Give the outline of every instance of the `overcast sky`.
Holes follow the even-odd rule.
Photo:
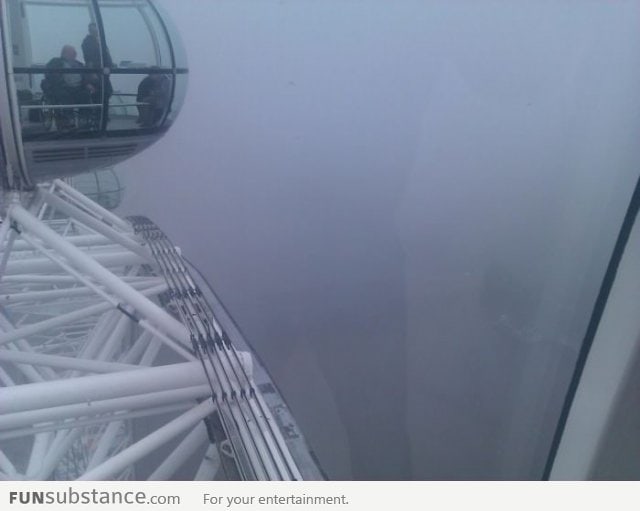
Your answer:
[[[127,187],[123,211],[145,214],[156,221],[208,277],[268,367],[330,478],[441,479],[538,478],[598,286],[640,166],[640,69],[638,65],[640,4],[635,1],[452,1],[166,0],[162,3],[181,31],[190,66],[189,90],[182,113],[164,140],[120,167]]]

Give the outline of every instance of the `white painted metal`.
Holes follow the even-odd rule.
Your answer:
[[[49,274],[58,271],[58,265],[45,257],[35,257],[33,258],[22,258],[10,259],[5,270],[5,275],[13,275],[35,273]],[[100,253],[91,256],[95,262],[99,264],[105,269],[120,268],[125,266],[138,265],[138,266],[147,262],[144,258],[130,252],[121,251],[112,253]]]
[[[177,340],[189,346],[189,333],[185,326],[169,315],[160,307],[128,285],[95,260],[40,222],[30,213],[20,205],[11,205],[9,212],[9,217],[19,222],[23,228],[33,233],[66,258],[78,268],[100,282],[122,300],[132,305],[144,315],[151,318]]]
[[[215,406],[211,400],[207,400],[193,408],[129,447],[112,458],[82,475],[78,480],[98,480],[112,477],[131,464],[135,462],[186,430],[190,429],[215,410]]]
[[[53,433],[51,432],[43,432],[35,435],[29,463],[27,467],[26,474],[27,477],[34,477],[42,468],[42,462],[47,452]]]
[[[179,403],[157,407],[143,408],[132,411],[124,411],[89,417],[82,417],[75,419],[69,419],[55,423],[44,423],[29,427],[10,430],[5,432],[0,432],[0,441],[31,436],[39,433],[64,430],[70,428],[80,429],[92,426],[108,424],[115,420],[124,420],[181,412],[191,407],[192,403]]]
[[[122,397],[49,407],[35,408],[23,411],[3,414],[0,418],[0,431],[22,428],[35,424],[44,423],[65,419],[115,412],[120,410],[141,409],[177,403],[189,402],[195,399],[205,397],[211,393],[208,385],[199,385],[150,393],[143,393]]]
[[[220,456],[215,446],[211,445],[207,450],[195,475],[194,480],[199,481],[210,481],[214,480],[217,473],[220,468],[221,464]]]
[[[115,444],[118,436],[125,423],[119,420],[117,421],[113,421],[109,423],[100,437],[95,449],[92,453],[88,464],[86,469],[90,469],[104,462],[108,458],[109,452]]]
[[[65,196],[71,198],[75,203],[80,205],[99,219],[105,220],[110,224],[124,232],[132,232],[131,226],[127,222],[103,207],[88,198],[60,179],[56,179],[53,183],[54,189],[59,189]]]
[[[99,206],[58,179],[50,185],[38,187],[29,197],[12,194],[0,228],[0,349],[0,479],[113,479],[134,477],[143,458],[177,436],[178,444],[155,468],[144,469],[150,479],[177,477],[188,459],[196,455],[197,477],[214,477],[222,461],[208,436],[220,434],[205,428],[203,418],[215,419],[227,437],[219,441],[231,446],[232,455],[241,452],[244,466],[239,475],[250,478],[300,478],[270,411],[251,380],[251,357],[230,347],[205,346],[203,342],[221,342],[223,331],[215,318],[207,316],[211,330],[195,315],[208,313],[193,301],[193,286],[180,305],[176,303],[175,279],[191,284],[178,257],[163,267],[145,239],[135,233],[132,225]],[[134,433],[132,423],[145,419],[149,433]],[[29,446],[19,458],[12,447],[15,441]],[[160,250],[179,254],[165,240]],[[242,442],[242,449],[233,448],[233,442]],[[245,469],[250,462],[256,469]]]
[[[118,231],[95,217],[76,208],[68,202],[61,198],[48,192],[43,191],[42,194],[44,201],[55,210],[67,214],[72,214],[85,225],[109,239],[113,243],[121,245],[144,258],[149,256],[147,250],[129,236]]]
[[[141,265],[154,263],[143,243],[137,241],[130,224],[97,205],[60,180],[40,191],[29,212],[12,194],[8,213],[0,225],[0,260],[4,267],[0,277],[0,441],[11,445],[11,438],[33,438],[27,457],[12,460],[11,449],[0,454],[0,479],[41,479],[55,476],[58,472],[75,477],[108,461],[133,442],[128,421],[145,416],[175,414],[211,394],[200,362],[181,363],[180,359],[196,360],[191,353],[187,330],[156,302],[168,287],[164,280],[150,274]],[[166,345],[178,356],[165,366],[149,367]],[[80,447],[88,450],[88,458],[73,476],[73,453]],[[112,375],[114,379],[100,380],[95,377]],[[122,377],[126,373],[136,374],[132,379]],[[121,473],[133,473],[130,467]]]
[[[194,429],[181,441],[171,453],[156,469],[148,478],[148,480],[166,480],[171,478],[179,468],[205,444],[208,440],[206,429],[203,423],[198,423]]]
[[[111,362],[104,362],[97,360],[89,360],[67,357],[26,352],[22,351],[0,350],[0,361],[17,362],[38,366],[43,366],[68,369],[75,369],[88,372],[105,373],[134,370],[138,368],[136,365]]]
[[[151,368],[142,368],[131,371],[87,376],[40,383],[27,384],[0,389],[0,398],[3,414],[47,407],[89,402],[187,387],[206,384],[206,377],[199,362],[187,362]]]

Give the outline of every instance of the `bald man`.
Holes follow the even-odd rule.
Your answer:
[[[66,105],[85,104],[90,102],[90,98],[95,89],[88,79],[89,77],[81,72],[75,73],[61,73],[54,70],[76,69],[80,70],[85,67],[77,58],[77,50],[71,45],[64,45],[60,53],[60,57],[55,57],[48,62],[46,67],[51,71],[47,72],[41,86],[44,93],[53,103]],[[56,122],[59,128],[66,129],[73,127],[73,109],[59,109],[56,113]]]

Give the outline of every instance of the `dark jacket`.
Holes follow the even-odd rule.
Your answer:
[[[58,96],[71,88],[65,80],[65,75],[61,73],[49,73],[45,72],[45,78],[41,83],[41,87],[44,93],[51,96]],[[59,57],[53,58],[47,63],[46,68],[51,69],[61,69],[65,67],[65,62],[63,58]],[[78,73],[81,77],[81,82],[78,88],[86,87],[87,83],[87,75],[82,73],[84,66],[81,62],[75,60],[74,63],[78,69]]]
[[[102,67],[100,63],[102,61],[101,57],[100,46],[98,39],[90,34],[84,38],[82,45],[82,50],[84,59],[87,67],[94,68],[103,67],[112,68],[113,66],[112,60],[108,48],[106,48],[105,55],[105,60]]]
[[[100,45],[98,39],[90,34],[89,34],[83,39],[82,48],[83,56],[87,67],[92,68],[97,68],[101,67],[112,68],[113,64],[111,58],[108,48],[106,48],[104,66],[100,66],[101,58]],[[105,94],[107,97],[111,97],[113,91],[109,76],[104,76]],[[99,81],[96,76],[96,86],[98,90],[100,90],[100,80]],[[101,98],[101,93],[98,91],[97,96]]]

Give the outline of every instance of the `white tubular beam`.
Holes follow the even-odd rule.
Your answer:
[[[51,475],[68,450],[80,436],[82,432],[82,429],[74,429],[70,431],[59,431],[42,463],[41,469],[33,479],[40,480],[47,480]]]
[[[0,467],[3,471],[9,475],[16,476],[17,472],[14,465],[4,453],[1,449],[0,452]]]
[[[157,338],[152,338],[147,347],[140,361],[140,366],[148,366],[152,365],[161,348],[161,343]]]
[[[42,378],[34,376],[31,380],[32,382],[56,379],[59,377],[56,372],[52,368],[44,366],[34,367],[17,363],[16,366],[20,368],[26,374],[23,368],[29,368],[35,370]],[[19,340],[15,343],[8,343],[5,347],[13,352],[35,353],[35,352],[29,343],[24,340]]]
[[[142,257],[149,258],[150,254],[146,248],[140,245],[140,243],[131,239],[131,237],[116,230],[102,221],[86,213],[75,206],[57,196],[45,191],[41,191],[42,196],[47,203],[58,211],[62,212],[82,223],[97,232],[107,237],[117,244],[121,245]]]
[[[30,273],[49,273],[58,271],[59,267],[56,263],[45,257],[39,258],[11,259],[7,264],[4,275],[14,275]],[[128,251],[118,252],[92,255],[92,259],[103,268],[110,267],[120,267],[124,266],[145,264],[149,262],[148,260]],[[86,255],[76,247],[75,248],[80,252]]]
[[[20,364],[16,364],[16,366],[20,371],[26,378],[30,383],[44,382],[45,378],[42,374],[33,367],[28,365]]]
[[[113,355],[121,344],[124,338],[130,330],[131,322],[126,316],[122,315],[112,332],[111,331],[103,344],[96,358],[100,361],[107,361],[112,359]]]
[[[204,424],[200,422],[195,427],[164,460],[148,478],[148,480],[169,480],[181,466],[199,450],[208,440],[208,435]]]
[[[76,288],[69,288],[52,290],[24,292],[0,295],[0,305],[9,305],[24,302],[30,302],[63,298],[90,296],[95,296],[95,292],[91,289],[86,287],[78,287]],[[154,280],[135,282],[130,285],[136,289],[141,290],[162,284],[162,281],[155,279]]]
[[[13,380],[5,370],[1,367],[0,368],[0,380],[4,386],[8,386],[7,387],[16,385],[15,384]]]
[[[13,243],[14,243],[15,239],[16,232],[14,230],[10,230],[7,236],[6,244],[2,247],[2,251],[0,251],[0,279],[6,272],[6,271],[10,255],[11,255]],[[2,223],[9,225],[10,221],[6,220]]]
[[[78,403],[83,403],[101,400],[206,384],[207,379],[200,362],[188,362],[183,363],[116,373],[96,375],[41,383],[36,383],[4,388],[0,388],[0,404],[3,414],[34,409]]]
[[[32,204],[30,210],[33,214],[37,216],[38,219],[42,220],[44,217],[48,208],[46,204],[45,205],[40,197],[36,196],[36,200]],[[55,183],[51,183],[48,187],[49,191],[55,190]],[[41,187],[44,188],[44,186]]]
[[[49,368],[43,368],[35,374],[31,372],[36,370],[33,368],[26,368],[26,366],[21,368],[24,374],[32,381],[43,381],[40,377],[40,373],[47,379],[55,378],[56,376],[55,372]],[[8,344],[9,349],[27,352],[35,352],[32,346],[24,339],[18,339],[15,343],[15,345],[11,343]],[[10,332],[15,330],[13,323],[0,311],[0,331]]]
[[[187,328],[161,308],[139,292],[110,272],[103,266],[47,227],[43,225],[31,214],[19,205],[12,205],[7,216],[19,222],[23,228],[39,237],[77,267],[101,283],[126,303],[130,304],[148,320],[160,327],[171,336],[185,345],[190,346],[189,332]]]
[[[77,358],[90,360],[94,359],[96,354],[100,348],[104,339],[107,335],[116,325],[122,314],[119,310],[114,310],[106,313],[99,317],[97,322],[88,334],[87,339],[78,354]],[[72,371],[65,376],[68,378],[74,378],[80,374],[79,371]]]
[[[125,355],[121,358],[120,362],[124,364],[134,364],[139,362],[140,358],[144,352],[149,342],[153,337],[151,333],[147,331],[144,331],[133,344],[129,349]]]
[[[18,340],[42,332],[80,320],[95,315],[103,313],[115,307],[106,301],[101,303],[58,316],[36,323],[17,328],[12,331],[4,332],[0,333],[0,345]]]
[[[43,460],[45,456],[53,434],[49,432],[45,433],[40,433],[35,436],[27,469],[25,473],[27,477],[33,477],[41,469]]]
[[[188,360],[196,360],[196,357],[188,351],[175,341],[174,341],[157,328],[145,320],[140,320],[139,325],[146,330],[148,330],[155,337],[160,341],[171,348],[185,359]]]
[[[0,250],[1,252],[6,242],[6,237],[8,234],[10,227],[10,222],[4,221],[3,220],[0,224]]]
[[[115,327],[122,313],[118,310],[113,310],[100,317],[95,325],[88,335],[87,341],[84,344],[79,353],[77,358],[84,359],[94,359],[108,333]],[[72,372],[69,377],[77,376],[77,372]]]
[[[0,430],[6,430],[22,428],[35,424],[51,422],[66,419],[127,410],[161,406],[170,404],[187,402],[210,395],[211,391],[207,384],[144,394],[139,394],[126,397],[45,408],[24,411],[13,413],[0,414]]]
[[[3,283],[22,284],[30,283],[58,285],[65,284],[77,284],[77,278],[67,275],[48,275],[26,274],[21,274],[19,275],[14,275],[3,277]],[[120,278],[126,282],[135,283],[142,281],[149,281],[149,286],[158,284],[164,281],[162,278],[149,276],[150,277],[129,277],[125,276]]]
[[[114,241],[100,234],[87,234],[83,235],[65,236],[65,239],[77,247],[94,247],[114,244]],[[16,240],[13,245],[12,252],[28,250],[29,251],[34,249],[30,245],[22,240]]]
[[[35,368],[28,365],[20,364],[15,365],[31,384],[32,383],[44,382],[45,378]]]
[[[112,478],[123,470],[181,433],[192,428],[215,410],[215,405],[211,400],[207,400],[200,404],[163,426],[146,437],[133,444],[113,457],[82,475],[78,480],[104,480]]]
[[[0,305],[4,306],[17,304],[20,303],[28,303],[46,300],[53,300],[61,298],[65,298],[91,296],[95,297],[95,293],[93,290],[86,288],[67,288],[66,289],[39,291],[35,291],[7,294],[0,295]]]
[[[20,339],[67,324],[102,313],[114,308],[114,305],[108,302],[105,302],[94,305],[52,318],[34,324],[30,324],[16,329],[10,332],[0,333],[0,345]],[[153,295],[157,295],[167,289],[166,283],[158,286],[144,290],[142,296],[146,294]]]
[[[89,199],[81,193],[76,190],[59,179],[55,179],[53,185],[67,196],[75,201],[97,217],[102,219],[114,226],[124,231],[131,231],[132,229],[131,225],[108,210],[95,202]]]
[[[212,444],[208,448],[202,460],[199,468],[194,478],[195,481],[213,481],[216,474],[221,464],[220,456],[216,446]]]
[[[157,415],[163,415],[177,412],[181,412],[192,407],[192,403],[178,403],[159,407],[147,408],[131,411],[126,411],[118,412],[113,414],[79,418],[66,420],[62,422],[50,423],[24,428],[5,431],[0,431],[0,441],[3,441],[28,436],[32,436],[38,433],[64,430],[70,428],[82,428],[93,426],[108,424],[115,420],[127,421],[126,420]]]
[[[74,358],[63,356],[41,354],[33,352],[11,351],[4,349],[0,349],[0,361],[4,361],[65,369],[73,369],[86,372],[101,373],[108,373],[122,371],[138,370],[138,366],[129,364],[116,363]]]
[[[108,423],[98,443],[92,454],[90,459],[87,465],[87,469],[90,469],[102,463],[107,457],[116,439],[120,429],[125,424],[121,421],[116,421]]]

